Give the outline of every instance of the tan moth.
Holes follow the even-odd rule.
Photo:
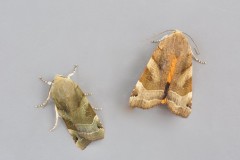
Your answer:
[[[168,108],[174,113],[183,117],[188,117],[191,112],[192,108],[192,57],[198,62],[203,64],[206,63],[201,61],[194,56],[187,38],[185,35],[192,38],[185,33],[178,30],[172,30],[171,29],[172,33],[164,37],[160,40],[154,42],[159,42],[158,46],[153,53],[143,72],[133,90],[130,97],[129,101],[130,107],[138,107],[144,109],[148,109],[161,104],[167,104]]]
[[[53,81],[47,81],[40,78],[43,82],[49,85],[50,87],[49,93],[47,99],[41,104],[36,107],[45,107],[50,99],[54,100],[55,105],[56,119],[55,124],[51,130],[52,131],[57,125],[58,117],[61,117],[64,121],[66,125],[68,130],[74,141],[79,148],[84,149],[93,141],[104,138],[104,130],[103,126],[100,121],[93,108],[88,101],[87,97],[89,94],[84,93],[80,88],[71,78],[74,74],[76,72],[77,66],[75,65],[72,73],[71,73],[66,76],[56,75]]]

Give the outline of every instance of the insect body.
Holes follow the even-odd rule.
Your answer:
[[[160,40],[158,45],[150,59],[145,69],[137,83],[134,88],[130,97],[129,102],[131,107],[137,107],[145,109],[148,109],[161,104],[167,104],[169,109],[174,113],[183,117],[188,117],[191,112],[192,100],[192,57],[199,63],[205,64],[205,62],[201,61],[194,56],[189,43],[187,39],[186,34],[180,31],[176,30],[171,33]]]
[[[82,149],[85,149],[89,143],[96,140],[104,138],[104,129],[98,117],[88,101],[87,96],[88,94],[83,93],[79,86],[72,80],[69,78],[75,74],[77,66],[75,66],[73,72],[68,75],[69,76],[56,75],[52,82],[43,80],[44,79],[40,78],[41,80],[51,86],[48,97],[45,102],[36,107],[42,107],[46,106],[50,98],[52,98],[55,104],[56,117],[56,121],[54,126],[51,131],[57,127],[58,117],[61,117],[64,121],[68,129],[68,130],[77,146]]]

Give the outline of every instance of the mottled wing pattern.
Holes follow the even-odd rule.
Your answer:
[[[145,109],[147,109],[160,104],[165,104],[166,102],[164,100],[166,96],[166,92],[168,88],[169,85],[168,80],[168,75],[171,69],[171,63],[173,58],[173,54],[174,54],[170,49],[172,46],[174,40],[173,35],[168,35],[170,36],[165,36],[160,42],[158,46],[155,50],[146,67],[135,87],[132,92],[130,99],[130,106],[135,107],[139,107]]]
[[[70,79],[64,78],[64,82],[62,79],[64,77],[56,77],[54,80],[53,90],[51,93],[54,101],[57,107],[59,115],[64,121],[67,127],[69,132],[72,136],[76,144],[79,148],[83,149],[92,141],[104,138],[104,130],[102,125],[100,122],[98,117],[92,108],[86,97],[77,84]]]
[[[186,37],[185,37],[181,32],[176,35],[175,47],[175,52],[178,57],[176,62],[175,67],[174,73],[172,77],[172,81],[171,81],[167,96],[167,103],[170,110],[174,113],[183,117],[187,117],[191,112],[192,98],[192,53],[191,48]]]
[[[78,131],[74,124],[69,120],[63,116],[62,118],[64,121],[70,134],[72,137],[77,147],[82,148],[80,149],[84,149],[92,142],[89,140],[79,136]]]
[[[186,38],[183,33],[179,31],[176,31],[171,34],[163,38],[160,42],[157,48],[154,52],[146,67],[144,71],[132,92],[130,99],[130,106],[134,107],[138,107],[142,108],[147,109],[160,104],[167,104],[171,111],[172,111],[176,114],[186,117],[191,111],[191,101],[192,87],[191,83],[192,71],[192,60],[191,49]]]

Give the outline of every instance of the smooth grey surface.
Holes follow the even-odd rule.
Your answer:
[[[1,84],[0,93],[1,101],[0,124],[1,128],[0,137],[0,159],[17,160],[47,160],[51,159],[66,160],[94,160],[98,159],[105,160],[147,159],[178,160],[204,160],[223,159],[240,160],[240,154],[240,84],[239,70],[240,66],[239,40],[240,34],[240,4],[238,0],[151,0],[124,0],[120,1],[104,0],[86,1],[72,0],[41,0],[37,1],[29,0],[0,0],[0,62]],[[152,53],[156,45],[149,42],[162,37],[158,34],[166,29],[180,29],[193,37],[201,52],[200,59],[207,61],[208,65],[202,65],[194,62],[193,99],[193,111],[189,118],[185,119],[174,115],[165,107],[158,107],[148,110],[135,109],[131,110],[128,104],[129,96]],[[33,108],[47,97],[49,87],[38,80],[40,75],[51,81],[56,73],[65,74],[70,72],[74,64],[79,64],[79,69],[73,78],[85,92],[93,92],[93,96],[89,98],[92,105],[96,107],[102,107],[103,111],[98,112],[106,130],[105,139],[92,143],[83,152],[75,146],[61,119],[57,128],[52,134],[48,130],[53,126],[55,117],[53,102],[44,109]]]

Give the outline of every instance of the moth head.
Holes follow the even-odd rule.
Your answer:
[[[64,80],[62,79],[68,78],[62,75],[57,74],[54,79],[54,81],[60,80]]]
[[[58,74],[54,77],[57,78],[55,77],[62,78],[66,78],[68,77]]]

